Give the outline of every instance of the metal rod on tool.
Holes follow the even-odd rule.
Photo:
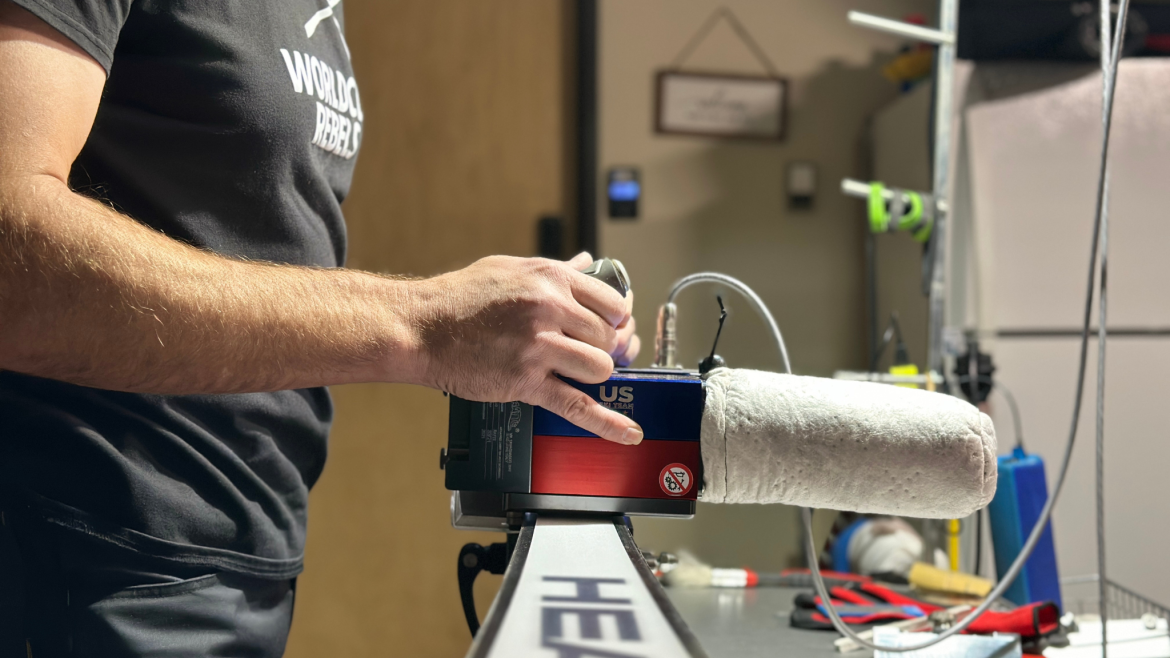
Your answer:
[[[849,11],[848,20],[853,24],[893,34],[911,39],[932,43],[938,45],[954,45],[955,41],[954,33],[947,31],[945,24],[940,25],[941,29],[934,29],[856,11]]]
[[[951,147],[951,134],[954,74],[955,48],[953,36],[957,34],[958,11],[958,0],[940,0],[939,29],[952,37],[949,43],[941,43],[936,50],[934,159],[933,168],[933,197],[936,204],[932,239],[934,243],[929,300],[928,371],[945,372],[943,349],[943,336],[946,283],[945,260],[947,248],[947,219],[946,206],[937,202],[947,196]]]
[[[861,198],[869,198],[871,187],[870,183],[847,178],[841,180],[841,191],[846,195]],[[882,196],[887,200],[892,200],[894,197],[894,192],[888,188],[882,189]]]
[[[870,183],[848,178],[844,178],[841,182],[841,190],[843,194],[858,198],[868,199],[870,194]],[[887,187],[882,190],[882,197],[888,201],[892,201],[896,195],[894,189]],[[938,200],[936,205],[944,209],[948,208],[944,200]],[[905,202],[909,204],[908,197]]]

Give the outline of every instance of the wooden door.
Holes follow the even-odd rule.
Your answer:
[[[542,213],[565,213],[570,209],[571,116],[568,111],[571,4],[544,0],[346,0],[346,30],[367,122],[352,192],[344,206],[349,229],[349,266],[368,270],[425,276],[460,267],[488,254],[534,255],[536,242],[535,222]],[[327,656],[463,656],[470,641],[456,589],[456,557],[462,543],[502,541],[503,534],[458,532],[449,526],[449,502],[437,456],[446,439],[447,402],[439,392],[395,384],[334,387],[337,415],[324,476],[312,493],[306,568],[298,584],[298,600],[288,653],[292,658]],[[481,618],[493,598],[499,576],[482,576],[477,596]]]

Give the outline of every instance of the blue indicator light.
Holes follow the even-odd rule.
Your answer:
[[[637,201],[640,195],[640,182],[632,180],[626,180],[624,181],[610,181],[608,191],[609,199],[613,201]]]

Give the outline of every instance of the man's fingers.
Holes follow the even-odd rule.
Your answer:
[[[632,313],[632,294],[628,292],[625,297],[616,292],[612,287],[591,276],[573,277],[572,284],[573,295],[580,304],[606,320],[612,327],[616,327]],[[594,261],[588,252],[582,252],[565,263],[577,272],[585,269]]]
[[[616,329],[618,341],[618,347],[612,353],[615,365],[621,367],[630,365],[640,352],[640,340],[636,334],[636,321],[632,314],[634,291],[629,289],[626,297],[627,307],[631,313]]]
[[[630,314],[626,299],[614,289],[607,284],[597,279],[583,275],[573,275],[571,283],[573,296],[581,305],[600,316],[612,327],[618,327]]]
[[[616,347],[609,352],[614,358],[615,364],[621,366],[629,364],[637,354],[637,345],[633,346],[633,354],[626,357],[636,339],[636,322],[632,316],[615,329],[616,337]]]
[[[566,336],[558,335],[550,339],[552,350],[548,364],[555,373],[583,383],[600,383],[605,381],[612,375],[613,363],[612,357],[607,352]]]
[[[578,305],[566,314],[562,321],[564,333],[570,337],[611,354],[615,353],[628,342],[628,337],[623,338],[618,331],[596,314]]]
[[[540,388],[540,398],[533,402],[539,406],[604,439],[619,443],[632,445],[640,443],[643,437],[642,428],[630,418],[604,407],[584,393],[551,375],[545,386]]]
[[[615,350],[610,353],[614,354],[619,354],[625,351],[625,348],[636,331],[636,322],[633,316],[630,316],[617,327],[615,331],[617,340],[617,345]]]
[[[593,262],[592,256],[587,252],[581,252],[565,263],[574,270],[580,271],[583,270]]]
[[[630,365],[640,352],[640,338],[635,334],[631,339],[627,348],[622,354],[614,357],[614,361],[615,365],[622,367]]]

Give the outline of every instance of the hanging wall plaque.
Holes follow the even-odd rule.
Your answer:
[[[786,82],[781,79],[767,77],[737,76],[663,71],[658,74],[656,130],[660,133],[773,140],[780,140],[784,137]]]
[[[670,69],[657,73],[655,129],[658,133],[778,141],[785,137],[787,97],[787,81],[779,76],[770,60],[731,11],[720,7],[708,20],[677,56]],[[742,41],[752,52],[768,73],[761,76],[681,71],[681,67],[687,58],[721,18],[726,19]]]

